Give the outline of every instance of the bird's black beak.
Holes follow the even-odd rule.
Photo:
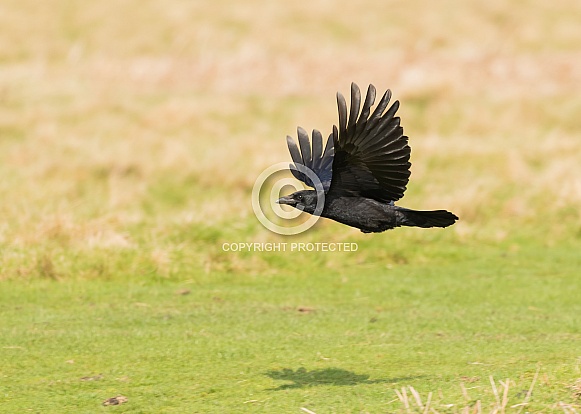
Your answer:
[[[280,197],[276,202],[279,204],[285,204],[287,205],[294,206],[297,204],[295,199],[290,196]]]

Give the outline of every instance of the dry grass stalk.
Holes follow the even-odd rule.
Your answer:
[[[489,414],[505,414],[508,408],[514,409],[518,409],[517,414],[521,412],[526,407],[530,405],[529,401],[538,378],[540,370],[540,365],[533,378],[533,380],[523,402],[512,405],[509,405],[509,401],[510,379],[508,378],[504,381],[498,381],[501,387],[502,395],[500,395],[498,387],[492,375],[489,378],[493,394],[495,399],[495,403]],[[389,402],[400,401],[408,413],[416,412],[424,414],[433,413],[438,413],[432,405],[433,392],[429,392],[424,406],[420,393],[411,386],[394,390],[398,398]],[[459,407],[457,412],[469,414],[483,414],[482,402],[479,398],[472,406],[470,403],[471,399],[462,381],[460,385],[464,398],[469,404],[463,407]],[[577,414],[575,406],[560,401],[556,406],[568,414]],[[411,406],[407,390],[409,390],[415,400],[415,407]],[[454,404],[444,404],[440,405],[447,410],[453,409]],[[439,395],[441,400],[445,399],[440,391]]]
[[[424,405],[422,403],[421,398],[418,392],[411,386],[409,388],[419,408],[423,410],[424,409]]]
[[[405,387],[403,387],[401,393],[400,391],[396,389],[395,391],[398,397],[404,406],[406,410],[406,412],[410,412],[410,406]]]
[[[565,414],[578,414],[578,411],[570,404],[565,403],[561,401],[562,402],[557,403],[556,406],[557,407],[562,409]]]
[[[432,392],[429,392],[427,399],[426,405],[425,407],[424,414],[428,414],[429,412],[432,396],[433,395]]]
[[[521,412],[528,404],[528,402],[530,399],[535,385],[540,371],[540,365],[539,365],[535,374],[533,378],[533,380],[529,389],[522,404],[517,413],[517,414]]]
[[[469,396],[466,388],[463,382],[461,382],[460,385],[464,399],[467,401],[470,401],[470,397]]]
[[[501,408],[501,413],[505,414],[505,409],[508,402],[508,398],[509,382],[511,380],[507,379],[506,379],[505,383],[500,382],[503,385],[504,389]]]
[[[500,408],[501,404],[500,399],[498,392],[493,376],[491,375],[489,378],[491,385],[496,401],[497,404],[495,408],[497,409]],[[496,412],[497,410],[493,411]]]

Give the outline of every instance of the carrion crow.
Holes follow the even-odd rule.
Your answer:
[[[311,146],[307,132],[298,127],[298,146],[291,136],[287,136],[287,143],[293,162],[289,167],[293,175],[308,186],[324,191],[324,207],[319,215],[359,229],[364,233],[379,232],[401,226],[429,228],[434,227],[446,227],[454,224],[458,217],[447,210],[419,211],[397,206],[393,203],[403,197],[410,175],[410,149],[407,136],[403,135],[403,129],[400,125],[400,118],[395,116],[400,102],[396,101],[387,109],[391,96],[391,91],[387,90],[371,114],[371,108],[376,98],[376,88],[370,84],[361,110],[361,94],[358,85],[351,83],[351,105],[349,114],[344,96],[337,92],[339,127],[334,126],[324,149],[322,136],[319,131],[313,129]],[[314,215],[318,197],[316,190],[302,190],[281,198],[276,202],[291,206]],[[305,166],[315,174],[321,183],[314,183],[305,172]]]

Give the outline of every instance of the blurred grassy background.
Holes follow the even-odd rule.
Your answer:
[[[419,1],[337,3],[317,0],[293,5],[254,1],[235,4],[225,1],[131,1],[90,3],[77,1],[4,1],[0,7],[0,92],[3,104],[0,108],[0,208],[1,277],[49,273],[72,276],[90,272],[102,260],[98,258],[81,273],[72,263],[85,260],[61,254],[73,250],[85,258],[105,249],[103,259],[121,255],[120,266],[142,260],[141,265],[170,272],[176,245],[184,236],[194,242],[209,227],[213,229],[196,248],[196,262],[209,262],[217,239],[272,238],[254,219],[248,198],[255,178],[267,165],[289,159],[283,136],[293,134],[297,125],[329,131],[336,118],[334,95],[337,89],[348,95],[350,81],[391,89],[402,102],[400,113],[412,146],[412,180],[402,206],[451,209],[462,218],[452,230],[458,238],[500,240],[519,232],[551,242],[581,235],[581,124],[577,118],[581,110],[581,8],[576,1],[474,1],[431,4]],[[347,234],[356,239],[365,237],[337,224],[324,224],[331,238]],[[409,230],[378,236],[383,240],[409,236]]]
[[[494,405],[487,377],[512,378],[510,401],[523,401],[518,387],[528,388],[540,361],[542,365],[535,407],[547,411],[558,401],[575,400],[572,385],[579,376],[578,270],[581,266],[581,5],[577,0],[455,1],[266,2],[124,0],[113,2],[2,0],[0,8],[0,277],[4,281],[1,331],[3,395],[11,413],[33,408],[48,412],[94,410],[102,400],[119,392],[129,395],[128,412],[253,412],[261,407],[272,413],[307,406],[328,412],[395,411],[393,387],[413,383],[422,393],[440,390],[439,402],[475,406],[460,395],[459,381],[473,384],[485,404]],[[401,206],[426,209],[446,208],[460,216],[460,222],[445,230],[400,229],[372,236],[322,219],[314,230],[287,240],[265,230],[254,217],[249,197],[255,178],[269,165],[289,159],[284,137],[299,125],[328,133],[336,121],[335,92],[348,93],[351,82],[391,90],[402,103],[399,113],[412,147],[412,177]],[[358,242],[357,254],[223,253],[222,242],[291,241]],[[87,383],[78,379],[103,372],[101,381]],[[279,380],[298,382],[285,388]]]
[[[218,240],[238,241],[253,236],[265,240],[274,238],[255,221],[250,204],[250,190],[256,176],[268,165],[289,159],[284,140],[299,125],[328,132],[336,119],[334,92],[348,94],[350,81],[391,89],[402,102],[400,113],[412,146],[412,180],[402,205],[419,208],[449,208],[462,218],[451,230],[459,240],[502,240],[516,233],[553,243],[581,235],[581,124],[577,118],[581,110],[581,8],[577,1],[478,1],[431,3],[412,1],[337,3],[315,0],[307,3],[285,4],[253,1],[236,4],[225,1],[130,1],[90,3],[70,0],[42,2],[5,0],[0,7],[0,155],[1,277],[53,274],[67,277],[108,273],[106,263],[117,256],[119,267],[171,274],[180,242],[196,243],[194,264],[233,260],[232,255],[215,259]],[[325,240],[346,237],[364,240],[357,231],[325,222]],[[404,230],[375,237],[378,242],[420,234]]]

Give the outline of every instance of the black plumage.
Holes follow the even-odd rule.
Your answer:
[[[376,95],[376,88],[370,84],[362,108],[360,88],[352,82],[351,89],[351,103],[349,112],[344,98],[339,92],[337,96],[339,126],[334,126],[324,149],[320,131],[313,130],[311,147],[307,132],[299,127],[298,131],[299,147],[289,135],[286,141],[294,163],[289,166],[294,176],[310,187],[315,187],[315,183],[303,172],[305,167],[313,171],[321,183],[325,193],[324,206],[320,215],[359,229],[364,232],[380,232],[400,226],[425,227],[446,227],[455,223],[458,217],[446,210],[418,211],[397,206],[393,203],[403,197],[410,175],[410,157],[411,149],[400,125],[400,118],[395,116],[400,104],[396,100],[388,109],[391,93],[388,89],[371,113]],[[317,192],[313,190],[302,190],[277,200],[281,204],[286,204],[313,214],[317,203]]]

